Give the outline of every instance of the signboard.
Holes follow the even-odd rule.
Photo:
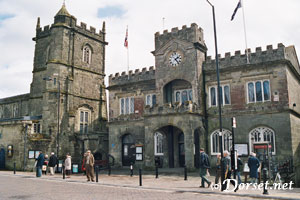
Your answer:
[[[142,161],[143,159],[143,147],[141,146],[136,146],[136,160],[138,161]]]
[[[238,155],[241,156],[248,156],[249,154],[248,148],[248,144],[246,143],[244,144],[235,144],[235,150],[237,150]]]

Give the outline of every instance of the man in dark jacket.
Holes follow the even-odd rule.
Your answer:
[[[258,173],[258,169],[260,165],[260,163],[258,159],[257,157],[256,159],[256,155],[255,153],[251,153],[249,158],[248,161],[248,167],[249,165],[250,173],[251,183],[257,183]]]
[[[44,161],[44,156],[41,150],[39,153],[39,155],[37,159],[36,158],[37,163],[36,166],[36,177],[41,177],[42,175],[42,168]]]
[[[200,148],[200,166],[199,164],[200,169],[201,185],[200,187],[204,188],[205,186],[205,181],[208,185],[208,189],[210,187],[211,183],[206,177],[206,176],[208,172],[209,167],[210,169],[210,164],[209,159],[207,154],[205,153],[203,148]]]
[[[58,164],[58,160],[54,153],[55,152],[52,152],[50,158],[48,165],[50,169],[50,175],[54,175],[54,171],[56,170],[54,170],[56,165]]]

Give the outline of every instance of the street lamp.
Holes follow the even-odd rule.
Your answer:
[[[56,151],[58,159],[59,157],[59,143],[60,127],[60,82],[57,78],[57,81],[55,78],[54,82],[56,80],[58,85],[58,92],[57,99],[58,103],[57,110],[57,128],[56,143],[56,149],[57,147]],[[54,80],[50,77],[45,77],[47,78],[43,78],[43,80],[50,81]]]
[[[223,151],[222,128],[221,108],[221,95],[220,90],[221,90],[220,86],[219,71],[219,62],[218,53],[217,42],[216,27],[215,14],[214,5],[209,2],[209,0],[206,1],[210,4],[210,5],[212,8],[213,20],[214,32],[215,50],[215,54],[216,68],[217,76],[218,100],[219,119],[219,124],[220,128],[219,135],[219,140],[221,156],[221,186],[222,184],[221,190],[222,192],[225,188],[225,184],[223,184],[225,177],[224,167],[223,164],[224,162]]]

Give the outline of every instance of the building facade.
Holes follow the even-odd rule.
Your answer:
[[[33,169],[34,159],[40,150],[49,155],[52,151],[58,154],[61,159],[65,158],[66,153],[70,153],[75,163],[80,163],[85,150],[90,149],[99,156],[108,151],[108,136],[105,124],[107,120],[107,106],[104,80],[105,74],[105,46],[109,43],[105,42],[105,21],[99,33],[94,27],[87,28],[85,23],[76,24],[77,20],[74,16],[70,15],[64,4],[54,18],[54,23],[41,28],[39,17],[36,25],[35,47],[32,84],[31,82],[30,93],[13,97],[5,98],[0,100],[0,147],[5,157],[5,168],[12,168],[15,161],[18,169]]]
[[[109,76],[109,152],[115,157],[117,166],[125,166],[133,163],[149,168],[154,168],[155,162],[159,160],[160,167],[173,168],[186,166],[191,170],[197,168],[199,163],[199,148],[204,147],[213,160],[219,151],[219,127],[217,89],[217,81],[215,63],[207,53],[207,49],[204,41],[203,30],[194,23],[190,27],[184,26],[180,29],[174,28],[169,32],[155,33],[155,50],[152,52],[155,58],[155,67],[145,68],[141,71],[137,70]],[[235,129],[235,143],[239,144],[245,152],[245,157],[255,150],[255,145],[268,142],[273,159],[278,161],[288,158],[293,158],[295,169],[299,171],[300,143],[300,97],[297,91],[300,89],[300,71],[299,64],[294,46],[285,47],[282,43],[276,48],[269,46],[263,51],[261,47],[256,48],[255,52],[249,52],[250,63],[247,63],[246,55],[237,50],[233,56],[228,53],[222,59],[220,56],[220,74],[223,133],[224,150],[230,150],[232,145],[232,131],[231,118],[235,116],[237,125]]]

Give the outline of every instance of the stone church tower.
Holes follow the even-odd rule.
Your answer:
[[[94,152],[99,151],[103,151],[107,152],[107,136],[105,124],[107,114],[106,107],[106,98],[104,81],[105,73],[105,47],[108,43],[105,40],[105,22],[103,22],[102,30],[97,33],[94,27],[87,28],[85,23],[81,23],[80,26],[76,25],[76,18],[67,11],[64,4],[54,18],[54,24],[46,26],[42,29],[40,26],[40,19],[38,18],[36,29],[36,36],[32,39],[36,42],[35,49],[33,75],[30,92],[30,115],[41,115],[42,133],[52,138],[49,148],[59,152],[59,156],[64,156],[68,151],[74,157],[79,159],[85,150],[90,149]]]

